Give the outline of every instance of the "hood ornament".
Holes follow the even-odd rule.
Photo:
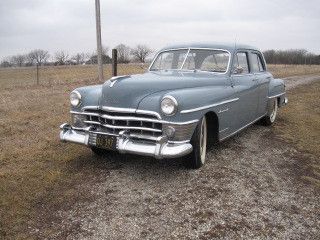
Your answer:
[[[109,87],[112,88],[117,81],[118,80],[123,78],[132,77],[129,75],[123,75],[121,76],[115,76],[111,77],[110,82],[111,80],[111,83]]]

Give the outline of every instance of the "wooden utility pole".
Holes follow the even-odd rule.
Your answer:
[[[101,27],[100,8],[100,0],[95,0],[96,16],[96,28],[97,46],[97,55],[98,65],[99,81],[102,82],[104,81],[103,72],[102,52],[102,48],[101,33]]]

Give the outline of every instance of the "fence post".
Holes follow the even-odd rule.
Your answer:
[[[37,62],[36,67],[36,73],[37,85],[39,85],[39,65]]]
[[[112,76],[117,76],[117,49],[112,49]]]

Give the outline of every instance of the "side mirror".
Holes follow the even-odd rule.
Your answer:
[[[244,70],[242,67],[238,66],[239,67],[234,68],[233,73],[236,74],[242,74]]]

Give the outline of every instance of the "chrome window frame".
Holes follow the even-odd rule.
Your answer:
[[[244,49],[238,49],[238,50],[234,52],[232,64],[231,69],[231,76],[242,76],[253,75],[253,73],[251,73],[250,58],[250,56],[248,50]],[[237,53],[238,54],[240,53],[245,53],[246,55],[248,70],[248,72],[247,73],[235,74],[233,72],[233,67],[235,59],[237,58],[238,61]]]
[[[155,61],[161,53],[172,51],[185,50],[187,50],[187,53],[182,65],[181,66],[179,69],[164,69],[166,70],[185,71],[194,72],[194,70],[187,69],[183,69],[185,63],[190,51],[193,50],[203,50],[216,51],[220,51],[228,53],[229,56],[228,63],[227,67],[225,72],[221,73],[222,72],[216,72],[200,70],[197,70],[197,72],[205,72],[215,74],[226,74],[229,72],[230,68],[231,60],[232,56],[231,52],[225,49],[213,48],[196,48],[191,47],[187,48],[180,48],[166,49],[157,53],[150,65],[148,69],[149,72],[153,72],[155,70],[151,70],[151,68],[153,65]]]

